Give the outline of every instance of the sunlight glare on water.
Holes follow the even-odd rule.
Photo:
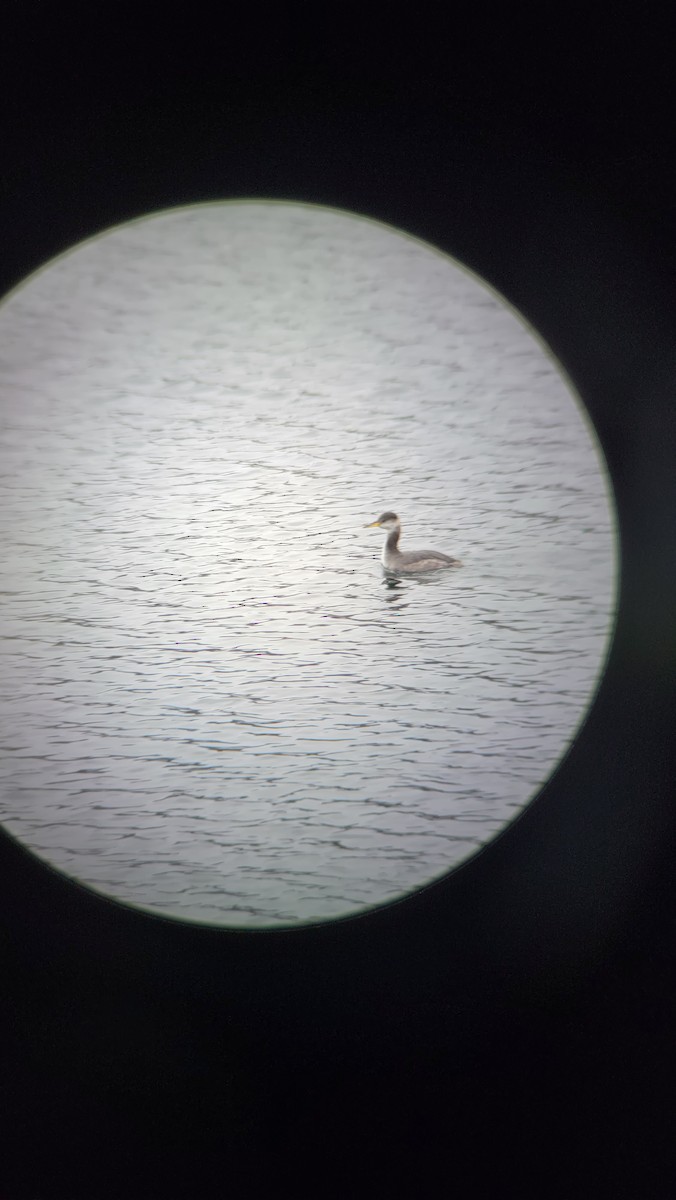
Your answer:
[[[43,860],[106,895],[165,915],[232,926],[272,926],[348,915],[411,892],[448,871],[484,845],[531,800],[569,745],[599,684],[615,609],[615,524],[607,476],[593,431],[560,371],[519,318],[480,281],[422,242],[353,215],[310,206],[243,201],[175,210],[109,231],[50,264],[16,291],[0,310],[3,552],[0,817],[6,830]],[[386,508],[403,518],[402,549],[433,548],[461,558],[462,568],[398,580],[382,575],[380,531],[362,528]]]

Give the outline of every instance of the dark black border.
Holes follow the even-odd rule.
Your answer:
[[[622,533],[621,611],[606,674],[592,713],[564,764],[524,818],[466,868],[415,898],[359,919],[285,932],[230,933],[155,919],[106,902],[42,867],[6,838],[0,844],[0,890],[7,1065],[1,1076],[0,1187],[3,1197],[183,1197],[288,1185],[303,1193],[473,1187],[541,1196],[666,1196],[673,1181],[673,851],[674,517],[674,176],[670,158],[671,89],[665,27],[585,17],[545,29],[518,15],[442,31],[326,25],[309,30],[307,16],[263,33],[217,30],[207,18],[142,34],[131,10],[64,11],[31,3],[12,7],[4,78],[8,100],[0,214],[3,235],[2,292],[83,236],[161,207],[229,197],[268,196],[331,204],[390,222],[447,250],[502,292],[545,338],[584,397],[611,469]]]

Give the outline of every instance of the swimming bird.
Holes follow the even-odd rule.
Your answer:
[[[421,572],[461,565],[460,561],[437,551],[428,550],[416,551],[399,551],[398,546],[401,530],[401,523],[399,517],[391,511],[386,511],[376,520],[365,526],[365,528],[382,527],[387,533],[382,552],[381,559],[384,568],[388,571],[399,573]]]

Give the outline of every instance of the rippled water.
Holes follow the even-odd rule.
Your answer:
[[[597,444],[569,389],[532,334],[478,281],[420,243],[345,214],[288,205],[240,204],[178,211],[114,231],[54,263],[11,297],[0,313],[2,423],[2,818],[5,828],[47,861],[110,896],[180,917],[238,925],[288,923],[345,914],[412,890],[456,865],[501,829],[545,781],[582,719],[605,659],[614,603],[614,522]],[[430,546],[461,557],[463,568],[416,579],[383,578],[380,533],[362,528],[386,507],[401,514],[404,549]]]

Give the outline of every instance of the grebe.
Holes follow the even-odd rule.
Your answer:
[[[419,572],[461,565],[460,561],[437,551],[399,551],[398,546],[401,530],[401,522],[396,514],[388,511],[384,513],[375,521],[365,526],[365,528],[382,527],[387,533],[381,556],[382,564],[386,570],[399,573]]]

